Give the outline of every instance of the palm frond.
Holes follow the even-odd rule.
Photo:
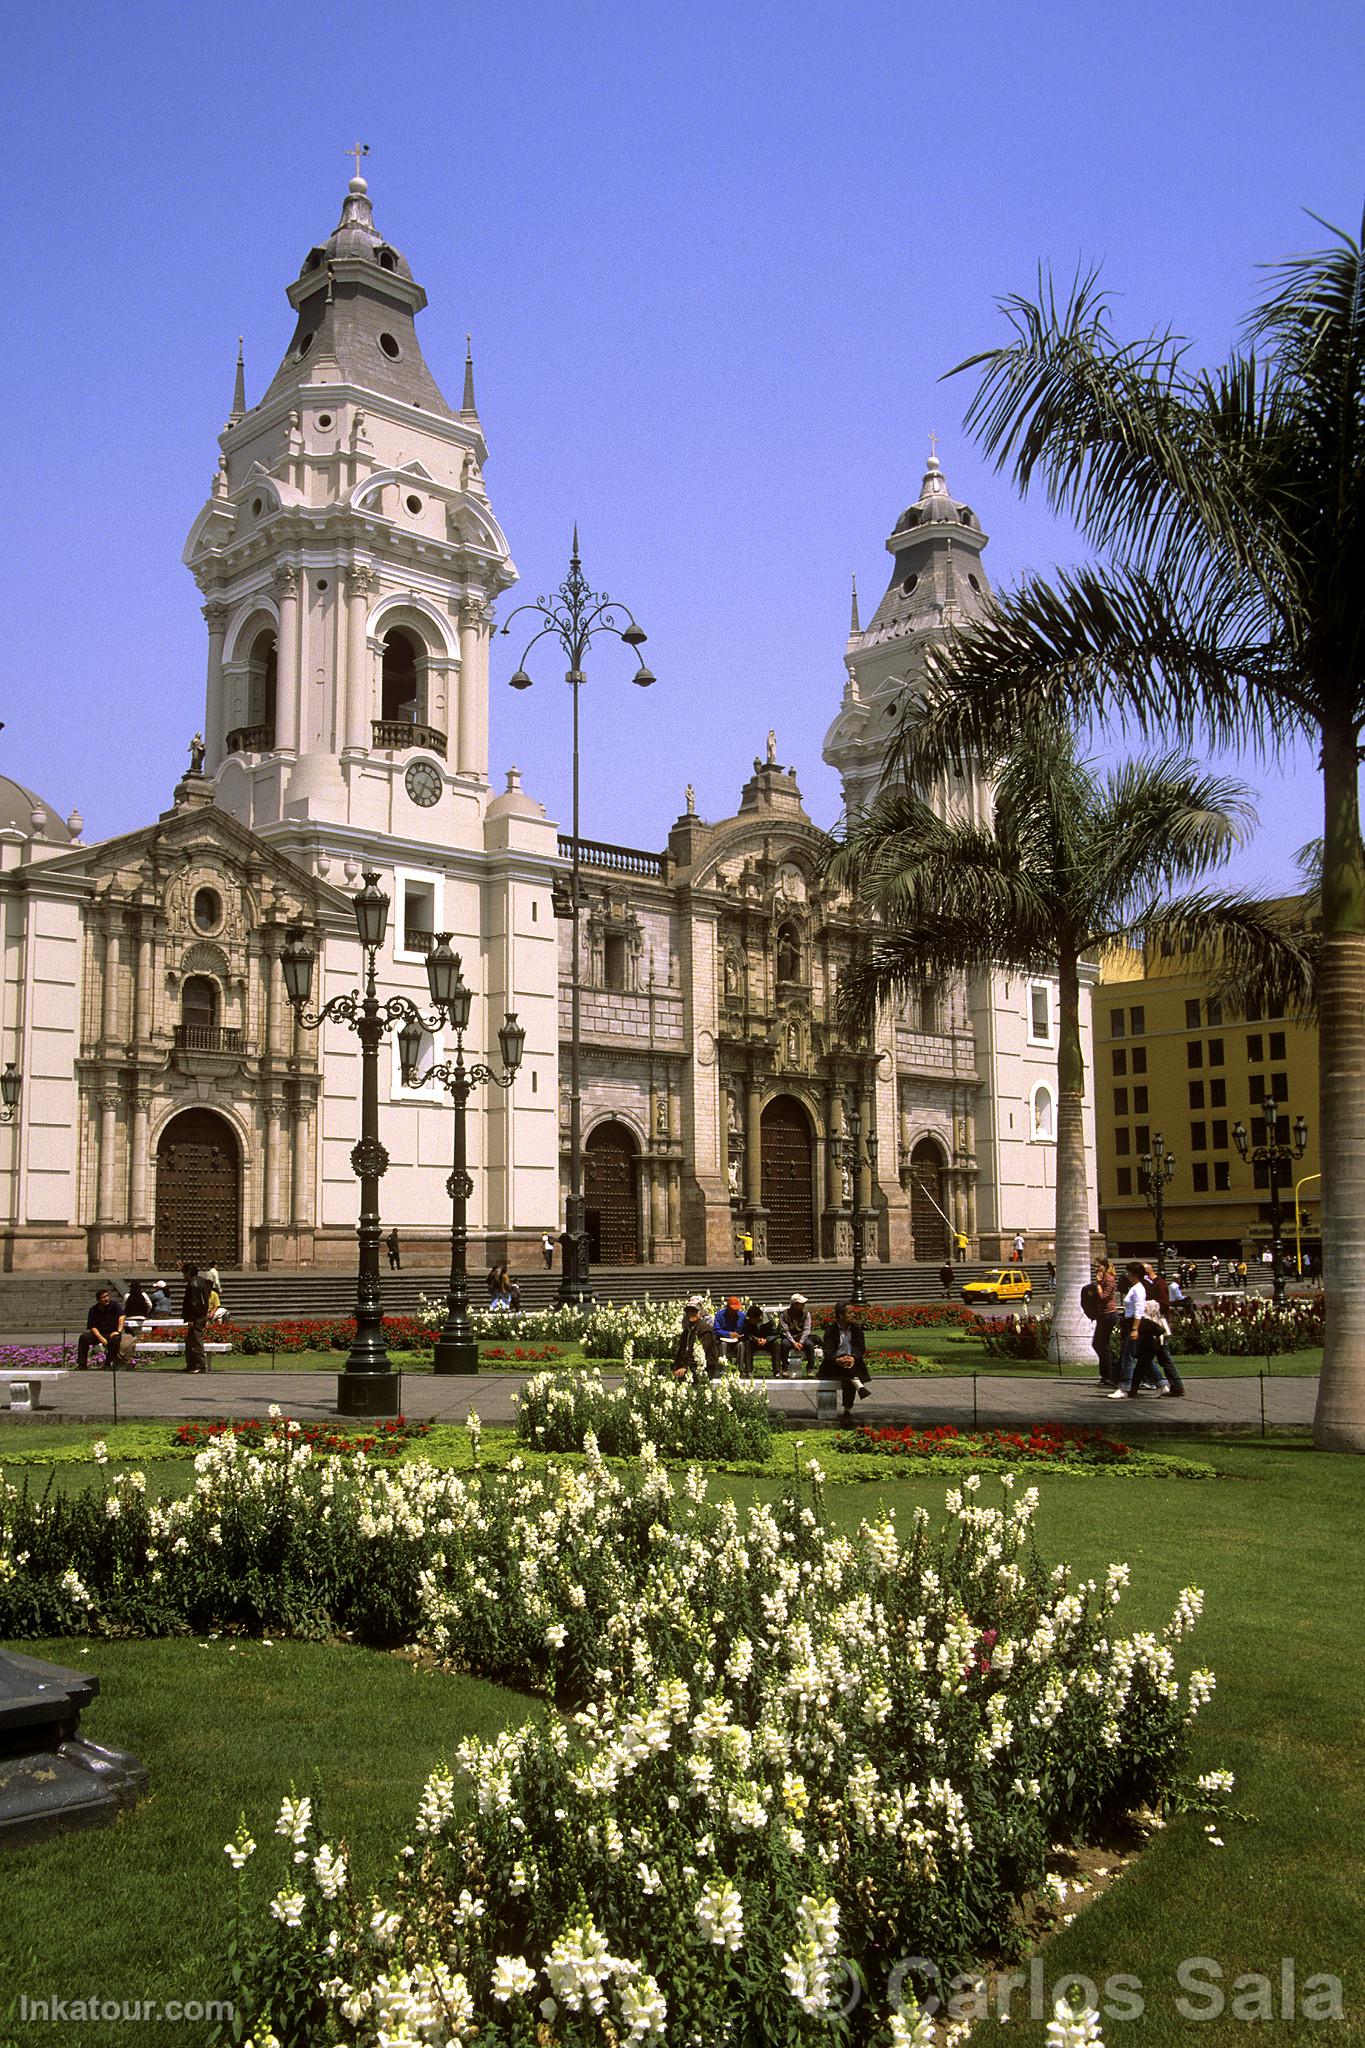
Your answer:
[[[1151,907],[1138,928],[1149,950],[1193,955],[1210,964],[1212,990],[1240,1011],[1281,1003],[1295,1015],[1310,1016],[1315,1009],[1317,981],[1317,936],[1293,913],[1279,906],[1251,899],[1240,893],[1197,892]]]

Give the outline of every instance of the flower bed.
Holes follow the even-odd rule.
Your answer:
[[[313,1454],[348,1456],[361,1452],[371,1457],[397,1458],[409,1442],[429,1436],[431,1424],[424,1421],[410,1422],[404,1417],[377,1421],[363,1430],[349,1430],[331,1422],[302,1422],[284,1417],[273,1406],[267,1419],[227,1419],[184,1422],[172,1433],[171,1442],[175,1448],[206,1449],[215,1437],[229,1437],[244,1448],[258,1449],[268,1445],[282,1445],[290,1450],[303,1445]]]
[[[543,1345],[486,1346],[481,1353],[481,1359],[486,1362],[539,1363],[554,1361],[562,1357],[564,1347],[556,1344],[541,1344]]]
[[[1212,1354],[1241,1357],[1269,1357],[1320,1347],[1325,1339],[1325,1298],[1320,1294],[1310,1299],[1294,1298],[1277,1308],[1270,1299],[1258,1296],[1225,1298],[1216,1303],[1178,1307],[1171,1314],[1171,1350],[1176,1357]],[[1039,1315],[1012,1315],[992,1320],[970,1315],[964,1333],[989,1355],[1027,1362],[1046,1361],[1052,1326],[1050,1307]]]
[[[893,1368],[898,1374],[914,1376],[936,1376],[942,1374],[943,1368],[940,1363],[903,1348],[896,1347],[876,1350],[868,1354],[870,1366],[882,1370]]]
[[[1098,1430],[1041,1422],[1020,1433],[996,1429],[961,1431],[948,1423],[923,1430],[910,1425],[899,1429],[864,1427],[842,1445],[845,1450],[881,1455],[923,1458],[942,1457],[972,1463],[977,1462],[1008,1467],[1023,1463],[1111,1466],[1129,1462],[1134,1455],[1130,1447]]]
[[[231,1342],[235,1350],[246,1355],[276,1354],[284,1356],[329,1349],[348,1351],[355,1339],[356,1325],[353,1315],[344,1318],[328,1317],[290,1318],[246,1324],[225,1321],[212,1326],[215,1337]],[[394,1350],[432,1350],[439,1332],[420,1317],[386,1316],[382,1319],[385,1343]]]
[[[608,1389],[597,1370],[537,1375],[524,1384],[517,1398],[517,1435],[528,1447],[549,1452],[599,1450],[603,1456],[636,1457],[647,1443],[664,1457],[715,1460],[764,1460],[772,1444],[766,1393],[749,1388],[734,1375],[696,1385],[627,1362],[621,1385]]]
[[[866,1331],[903,1330],[962,1327],[974,1321],[973,1313],[964,1306],[946,1302],[934,1304],[864,1304],[857,1309],[858,1318]],[[832,1307],[811,1310],[815,1328],[832,1318]]]
[[[20,1372],[73,1366],[76,1355],[75,1344],[49,1343],[45,1344],[0,1346],[0,1370]]]
[[[650,1451],[627,1481],[602,1465],[453,1473],[322,1458],[286,1433],[251,1451],[224,1435],[197,1457],[194,1492],[160,1503],[133,1472],[79,1493],[0,1491],[0,1636],[221,1627],[350,1631],[367,1643],[415,1642],[455,1666],[553,1694],[566,1709],[485,1742],[469,1737],[429,1777],[407,1846],[389,1878],[356,1875],[310,1799],[288,1798],[259,1864],[245,1826],[227,1850],[240,1887],[231,1990],[240,2029],[259,2045],[473,2038],[491,2044],[698,2041],[910,2043],[913,2015],[893,2023],[886,1985],[898,1957],[931,1957],[946,1975],[990,1951],[1009,1952],[1020,1899],[1044,1884],[1050,1845],[1085,1838],[1172,1787],[1211,1674],[1177,1675],[1176,1655],[1202,1604],[1187,1588],[1164,1632],[1123,1634],[1117,1615],[1129,1569],[1080,1580],[1036,1554],[1034,1489],[986,1503],[970,1471],[939,1528],[919,1509],[902,1530],[888,1514],[845,1536],[824,1530],[818,1467],[780,1505],[712,1503],[696,1470],[676,1487]]]

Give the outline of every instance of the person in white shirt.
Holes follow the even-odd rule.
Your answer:
[[[1129,1398],[1146,1378],[1160,1379],[1157,1392],[1169,1395],[1170,1389],[1154,1364],[1156,1325],[1147,1318],[1148,1296],[1144,1265],[1139,1261],[1130,1261],[1125,1268],[1127,1287],[1123,1302],[1123,1342],[1119,1368],[1119,1385],[1106,1397],[1112,1400]]]

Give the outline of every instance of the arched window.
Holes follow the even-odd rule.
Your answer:
[[[218,1021],[219,989],[213,978],[201,975],[191,975],[184,981],[182,993],[182,1023],[188,1029],[213,1030]]]
[[[1056,1137],[1056,1106],[1053,1091],[1047,1084],[1040,1083],[1035,1085],[1031,1093],[1030,1140],[1040,1142],[1054,1142]]]
[[[277,640],[273,631],[263,629],[254,639],[248,660],[247,726],[264,728],[273,735],[276,716]]]
[[[927,1034],[939,1035],[943,1029],[941,991],[938,983],[927,978],[920,983],[919,997],[920,1029]]]
[[[384,636],[381,669],[381,717],[384,722],[416,724],[424,719],[422,662],[419,650],[412,636],[401,628],[394,628]]]

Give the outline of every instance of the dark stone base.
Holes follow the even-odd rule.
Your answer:
[[[396,1417],[399,1413],[399,1376],[392,1371],[381,1373],[344,1372],[337,1377],[337,1413],[346,1415],[385,1418]]]
[[[25,1844],[71,1830],[107,1825],[147,1792],[148,1773],[137,1757],[84,1740],[77,1733],[80,1713],[98,1693],[98,1678],[16,1653],[0,1652],[0,1847]]]
[[[455,1340],[448,1342],[439,1339],[433,1352],[433,1368],[436,1375],[473,1375],[478,1373],[478,1346],[475,1340]]]

